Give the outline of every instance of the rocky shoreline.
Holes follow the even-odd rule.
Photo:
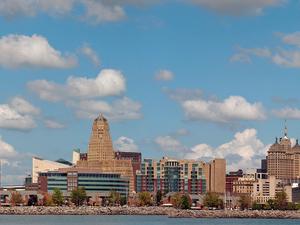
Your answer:
[[[262,211],[250,210],[246,211],[218,210],[180,210],[172,208],[154,207],[0,207],[0,215],[136,215],[163,216],[167,216],[171,218],[265,218],[288,219],[300,219],[300,211]]]

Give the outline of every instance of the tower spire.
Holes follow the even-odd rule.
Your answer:
[[[288,131],[287,124],[287,120],[285,120],[285,124],[284,133],[284,137],[288,137]]]

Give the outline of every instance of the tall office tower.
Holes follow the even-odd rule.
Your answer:
[[[105,119],[101,113],[100,116],[95,119],[93,123],[92,132],[90,139],[88,151],[88,161],[90,161],[111,160],[115,158],[115,153],[114,153],[112,141],[110,136],[109,125],[106,118]]]
[[[204,164],[204,172],[206,179],[206,189],[208,192],[225,193],[226,179],[226,160],[224,159],[215,159],[210,162]]]
[[[274,176],[278,179],[286,180],[287,179],[291,179],[295,177],[299,170],[299,168],[297,172],[294,166],[294,158],[296,154],[295,153],[299,147],[297,145],[293,148],[292,148],[290,139],[288,137],[287,130],[286,126],[284,132],[284,137],[279,139],[279,142],[277,138],[274,144],[272,145],[268,151],[267,162],[267,167],[268,173],[270,176]]]

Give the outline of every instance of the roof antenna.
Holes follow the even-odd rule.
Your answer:
[[[287,121],[285,118],[285,124],[284,133],[284,137],[287,137],[288,135]]]

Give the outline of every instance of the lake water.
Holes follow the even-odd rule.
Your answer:
[[[197,225],[254,225],[296,225],[300,225],[300,220],[264,219],[187,219],[169,218],[162,216],[0,216],[0,225]]]

